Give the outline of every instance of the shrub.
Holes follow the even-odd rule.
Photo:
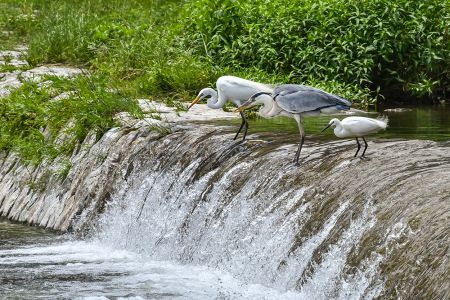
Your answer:
[[[219,75],[232,74],[271,83],[283,82],[313,84],[344,95],[353,100],[367,103],[380,93],[389,96],[410,96],[434,98],[445,95],[449,88],[450,39],[449,34],[450,6],[447,1],[437,0],[414,1],[410,0],[241,0],[148,1],[124,0],[103,1],[97,0],[68,1],[31,0],[20,2],[5,0],[0,26],[24,36],[30,46],[28,60],[33,64],[56,62],[80,64],[94,72],[115,80],[118,86],[130,96],[153,96],[163,99],[178,99],[195,93],[204,86],[213,84]]]
[[[382,93],[408,93],[415,96],[431,96],[442,95],[449,86],[450,39],[448,34],[450,15],[450,7],[447,1],[435,0],[416,1],[404,0],[395,1],[389,0],[362,1],[358,0],[311,0],[241,1],[197,0],[186,6],[186,13],[190,17],[184,22],[188,32],[187,42],[197,53],[220,65],[248,68],[256,67],[270,73],[287,74],[290,82],[333,81],[370,87],[373,91],[380,87]]]

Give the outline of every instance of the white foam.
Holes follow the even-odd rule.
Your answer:
[[[181,265],[163,261],[154,261],[145,256],[125,250],[117,250],[97,242],[77,241],[69,241],[47,246],[32,246],[0,251],[0,266],[8,266],[23,273],[32,273],[34,278],[39,278],[43,276],[56,278],[43,286],[27,286],[27,293],[50,297],[63,295],[67,298],[89,300],[99,300],[115,298],[120,299],[147,299],[148,292],[169,298],[186,299],[213,299],[217,298],[234,299],[299,299],[294,292],[283,293],[260,285],[246,285],[226,273],[200,266]],[[75,278],[79,276],[86,276],[94,278],[93,282],[75,280],[68,283],[56,280],[59,276],[69,276]]]

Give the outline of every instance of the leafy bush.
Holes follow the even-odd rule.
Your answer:
[[[243,0],[143,1],[133,0],[127,1],[119,0],[107,1],[95,0],[69,1],[29,0],[20,2],[5,0],[0,15],[0,28],[18,32],[29,45],[29,60],[33,65],[48,62],[60,62],[84,65],[94,72],[110,78],[129,96],[152,96],[170,101],[190,97],[203,87],[210,85],[221,75],[231,74],[270,83],[286,82],[311,84],[345,96],[357,102],[367,103],[380,93],[391,97],[410,96],[434,98],[445,95],[449,88],[450,39],[449,34],[450,8],[448,1],[436,0],[413,1],[409,0]]]
[[[450,38],[449,34],[450,6],[447,1],[435,0],[414,1],[408,0],[296,0],[279,0],[275,1],[259,0],[236,1],[232,0],[197,0],[186,6],[187,19],[184,24],[188,30],[188,45],[196,50],[197,54],[209,58],[211,63],[242,68],[257,68],[270,73],[286,74],[290,82],[333,81],[370,87],[373,91],[380,87],[382,93],[391,93],[400,94],[405,92],[417,96],[442,95],[450,84]]]

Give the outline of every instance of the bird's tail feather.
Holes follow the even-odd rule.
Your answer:
[[[382,126],[384,129],[388,127],[389,120],[387,116],[385,115],[380,115],[377,119],[377,120],[382,122],[383,124],[383,126]]]

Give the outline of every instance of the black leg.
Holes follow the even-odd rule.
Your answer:
[[[296,115],[296,118],[295,118],[298,124],[299,130],[300,140],[298,148],[294,159],[295,165],[299,166],[299,158],[302,148],[304,141],[304,137],[305,135],[303,126],[299,115]]]
[[[355,158],[360,150],[361,146],[357,137],[356,138],[357,146],[358,146],[357,150],[354,156]]]
[[[242,118],[242,122],[239,129],[236,134],[234,138],[234,140],[236,140],[239,134],[244,126],[246,122],[246,119],[244,114],[242,113],[244,112],[240,112],[241,118]]]
[[[304,136],[302,135],[300,139],[300,140],[297,152],[296,151],[295,159],[294,161],[297,166],[299,165],[299,158],[302,148],[304,141]]]
[[[249,126],[248,121],[246,117],[245,113],[242,113],[242,116],[245,123],[244,128],[245,126],[244,130],[243,141],[247,138],[246,137],[248,129]]]
[[[364,137],[362,137],[363,140],[365,144],[365,147],[363,152],[361,156],[362,157],[363,157],[365,153],[368,146],[368,145]]]

